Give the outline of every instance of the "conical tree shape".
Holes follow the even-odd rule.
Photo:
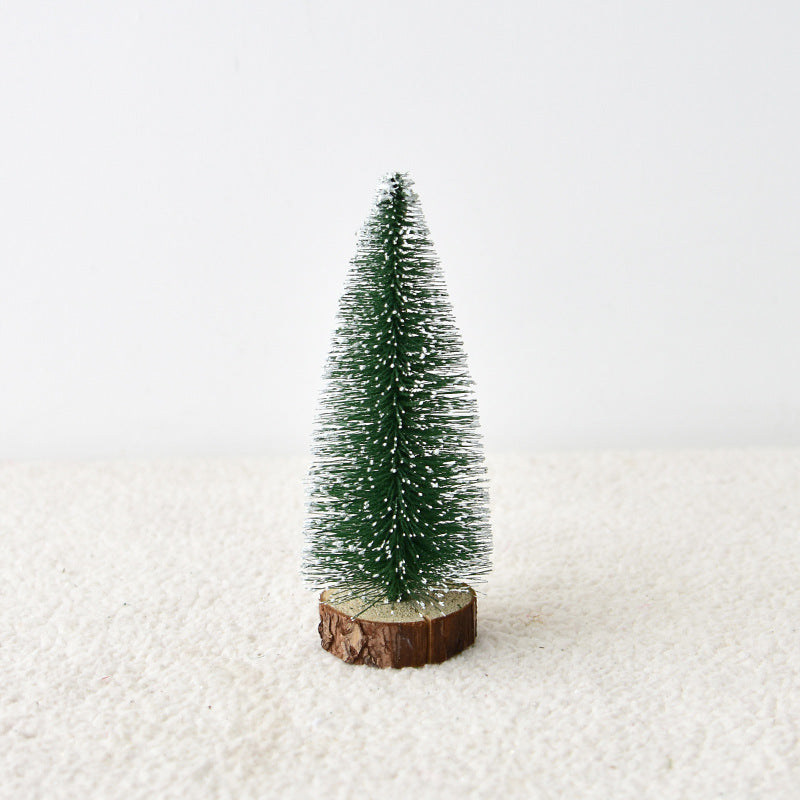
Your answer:
[[[477,409],[459,333],[456,329],[443,278],[411,179],[397,172],[384,179],[371,215],[363,229],[339,311],[338,322],[326,371],[326,384],[314,442],[314,462],[310,473],[304,573],[316,589],[334,588],[340,597],[360,597],[369,603],[404,600],[428,603],[458,582],[477,580],[490,569],[491,538],[482,444],[478,428]]]

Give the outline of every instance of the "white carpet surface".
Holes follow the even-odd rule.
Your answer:
[[[320,649],[315,598],[299,581],[304,463],[298,460],[0,465],[0,797],[5,798],[502,798],[799,798],[800,778],[800,451],[723,451],[686,453],[505,456],[490,459],[495,569],[479,598],[477,645],[443,665],[397,671],[348,666]]]

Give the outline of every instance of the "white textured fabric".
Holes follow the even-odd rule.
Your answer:
[[[3,798],[464,798],[798,798],[800,789],[800,451],[725,451],[692,453],[505,456],[490,460],[496,567],[479,600],[477,644],[442,666],[396,671],[347,666],[319,648],[315,597],[300,582],[303,461],[263,461],[85,464],[7,464],[0,466],[0,793]]]

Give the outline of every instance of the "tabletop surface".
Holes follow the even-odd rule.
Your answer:
[[[524,797],[529,798],[798,798],[800,765],[800,450],[722,450],[688,452],[496,455],[489,458],[495,567],[487,583],[478,587],[478,640],[472,648],[442,665],[396,671],[348,666],[319,648],[316,599],[300,579],[305,461],[298,459],[0,464],[0,798]]]

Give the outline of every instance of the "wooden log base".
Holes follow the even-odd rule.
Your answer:
[[[440,663],[459,653],[475,642],[477,621],[477,603],[475,593],[469,586],[446,593],[444,600],[444,612],[432,609],[419,611],[410,603],[380,604],[357,616],[360,609],[356,601],[336,602],[330,589],[321,594],[319,603],[320,621],[318,628],[323,648],[348,663],[361,664],[382,668],[422,667],[426,664]]]

